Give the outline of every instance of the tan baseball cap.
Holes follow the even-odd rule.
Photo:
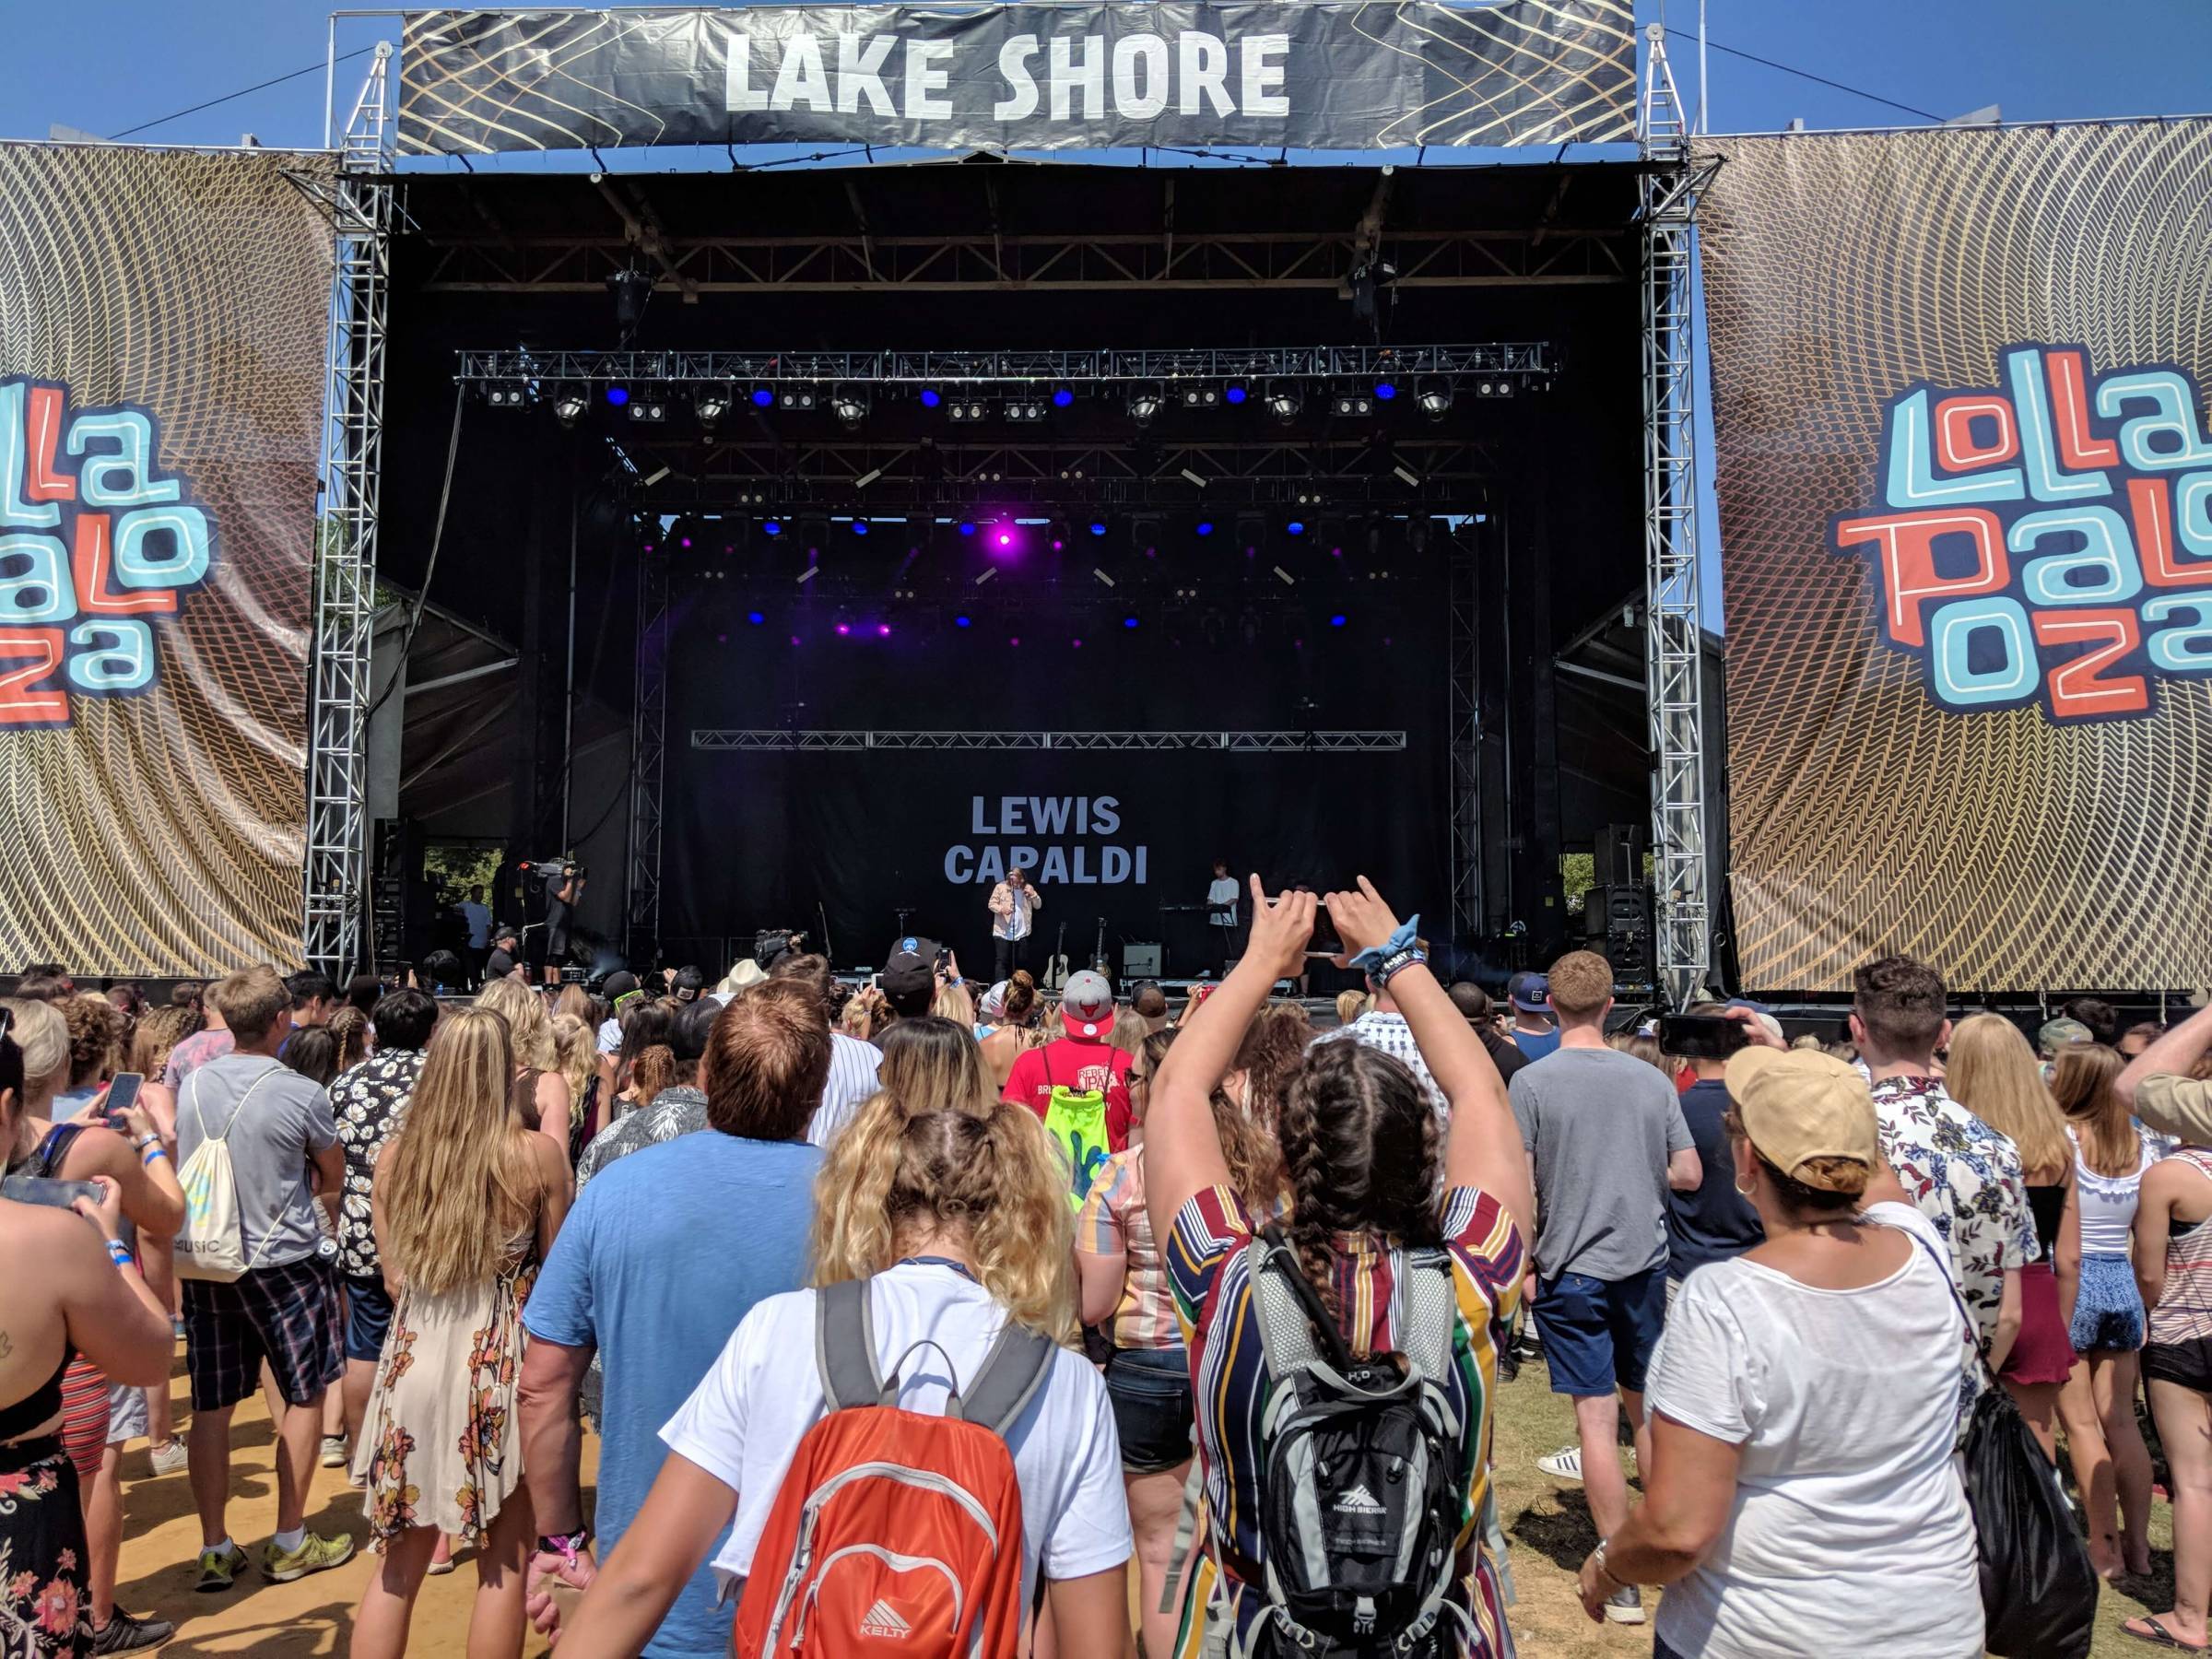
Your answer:
[[[1848,1159],[1873,1171],[1880,1155],[1874,1108],[1866,1083],[1852,1066],[1822,1052],[1754,1047],[1742,1050],[1726,1064],[1725,1085],[1750,1142],[1767,1162],[1788,1176],[1819,1190],[1848,1191],[1806,1164],[1819,1158]]]

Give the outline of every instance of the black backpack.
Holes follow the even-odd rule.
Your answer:
[[[1385,1356],[1357,1361],[1276,1226],[1249,1246],[1250,1278],[1274,1388],[1265,1409],[1259,1524],[1265,1547],[1265,1583],[1249,1587],[1265,1597],[1267,1611],[1252,1645],[1281,1653],[1410,1657],[1441,1650],[1437,1625],[1453,1608],[1446,1599],[1457,1573],[1455,1547],[1468,1500],[1459,1465],[1462,1424],[1447,1392],[1457,1306],[1449,1257],[1441,1248],[1406,1251],[1403,1371]]]

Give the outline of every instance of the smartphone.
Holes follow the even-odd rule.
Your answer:
[[[58,1179],[18,1174],[0,1179],[0,1197],[21,1203],[40,1205],[66,1209],[71,1207],[78,1197],[88,1198],[98,1204],[102,1189],[94,1182]]]
[[[124,1128],[124,1116],[136,1103],[144,1079],[139,1073],[120,1073],[112,1080],[104,1109],[109,1127],[121,1131]]]
[[[1724,1017],[1662,1014],[1657,1036],[1663,1052],[1669,1056],[1694,1059],[1725,1059],[1749,1045],[1749,1035],[1742,1022]]]

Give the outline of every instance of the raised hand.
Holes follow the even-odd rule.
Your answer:
[[[1339,967],[1348,966],[1349,959],[1364,950],[1385,943],[1398,928],[1398,919],[1367,877],[1359,876],[1356,891],[1329,893],[1324,901],[1344,945],[1344,953],[1335,959]]]
[[[1295,977],[1304,971],[1306,953],[1314,931],[1318,900],[1312,892],[1287,891],[1270,902],[1266,898],[1259,877],[1254,873],[1248,881],[1253,903],[1253,923],[1244,959],[1256,961],[1267,969],[1270,980]]]

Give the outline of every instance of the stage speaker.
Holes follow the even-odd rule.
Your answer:
[[[1612,965],[1618,982],[1626,984],[1650,983],[1655,973],[1653,893],[1649,884],[1635,882],[1592,887],[1585,897],[1584,924],[1588,947],[1601,951]]]
[[[1162,971],[1162,946],[1158,943],[1124,942],[1122,952],[1122,969],[1124,982],[1159,978]]]
[[[1594,880],[1602,887],[1629,886],[1644,880],[1643,857],[1648,831],[1644,825],[1607,825],[1596,837],[1594,852]]]

